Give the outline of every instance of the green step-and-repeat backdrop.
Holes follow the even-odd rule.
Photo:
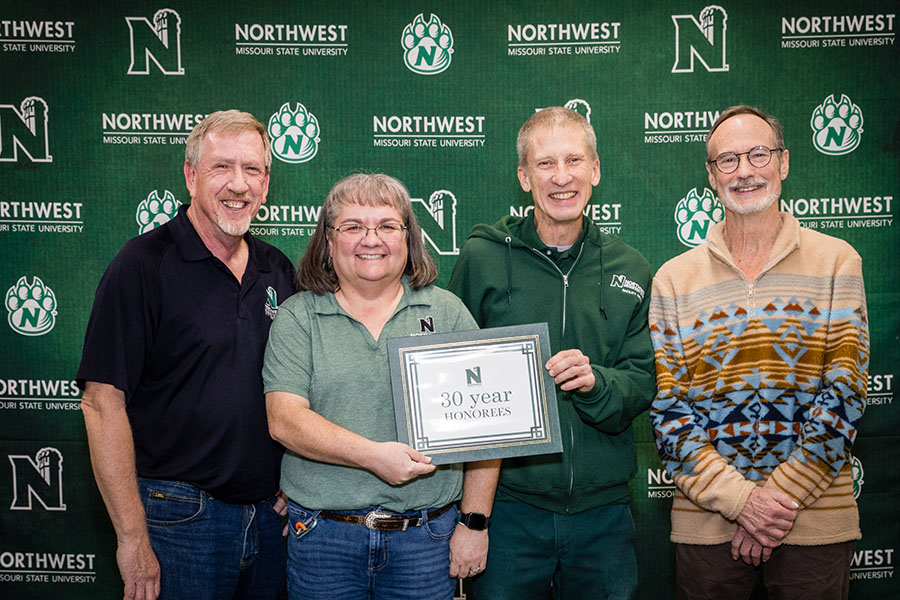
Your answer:
[[[0,284],[7,319],[0,331],[0,576],[3,598],[120,598],[113,533],[92,476],[74,377],[96,285],[108,263],[125,241],[165,221],[187,197],[182,171],[185,139],[192,126],[213,110],[238,107],[256,114],[275,139],[271,188],[252,230],[296,261],[307,244],[325,194],[338,179],[354,171],[384,171],[406,182],[444,284],[471,226],[529,210],[530,199],[517,184],[515,140],[521,122],[540,107],[564,104],[587,116],[597,131],[602,177],[586,216],[644,253],[653,268],[702,241],[711,223],[723,218],[703,168],[705,133],[721,110],[738,102],[759,106],[783,120],[792,169],[783,187],[782,207],[806,226],[848,240],[863,257],[872,341],[868,405],[853,452],[863,535],[853,559],[851,598],[900,598],[894,567],[900,539],[896,498],[900,493],[900,409],[893,404],[893,378],[898,372],[900,225],[893,225],[893,204],[899,191],[900,99],[896,2],[678,0],[618,2],[351,1],[253,2],[166,1],[8,2],[0,4]],[[673,550],[667,535],[673,484],[660,468],[646,415],[638,419],[639,467],[632,487],[640,571],[640,598],[673,598]]]

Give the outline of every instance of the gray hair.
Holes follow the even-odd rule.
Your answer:
[[[318,295],[336,292],[340,287],[329,252],[329,238],[336,234],[331,228],[342,207],[349,204],[374,207],[389,206],[398,211],[407,229],[408,258],[404,272],[409,278],[410,285],[414,290],[418,290],[434,282],[437,277],[437,265],[425,246],[421,229],[414,214],[408,189],[398,179],[384,174],[357,173],[349,176],[337,182],[326,197],[312,238],[298,265],[295,281],[299,291],[309,290]]]
[[[543,127],[559,127],[574,126],[579,127],[583,130],[587,147],[592,161],[598,159],[596,134],[591,124],[580,113],[562,106],[552,106],[540,110],[531,115],[522,126],[518,133],[517,142],[518,163],[519,167],[525,167],[531,147],[531,134],[535,129]]]
[[[721,113],[712,126],[707,136],[706,143],[706,149],[708,160],[715,158],[709,155],[709,141],[713,134],[722,123],[732,117],[744,114],[755,116],[765,121],[771,128],[775,135],[775,140],[776,148],[781,149],[785,149],[782,125],[775,117],[767,114],[757,108],[747,105],[742,104],[727,108],[724,112]]]
[[[249,131],[258,132],[264,144],[265,166],[267,172],[270,168],[272,158],[271,141],[265,128],[252,114],[232,109],[233,110],[217,111],[208,115],[193,128],[186,143],[185,156],[186,161],[192,168],[196,166],[202,155],[204,141],[207,134],[211,132],[220,133],[227,135],[235,135]]]

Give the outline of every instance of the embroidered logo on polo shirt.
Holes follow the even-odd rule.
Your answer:
[[[427,316],[419,319],[420,327],[420,332],[425,333],[434,333],[435,329],[433,316]]]
[[[613,275],[611,280],[610,287],[619,288],[624,292],[638,297],[642,301],[644,297],[645,293],[644,289],[637,283],[627,279],[625,275]]]
[[[266,301],[264,305],[264,309],[265,313],[270,319],[274,320],[278,310],[277,297],[277,293],[275,289],[269,286],[266,291]]]

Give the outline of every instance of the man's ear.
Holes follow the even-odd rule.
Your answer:
[[[710,163],[706,161],[706,169],[708,172],[708,180],[711,187],[713,191],[718,191],[717,186],[714,170],[716,167]]]
[[[191,166],[187,160],[186,160],[184,164],[184,173],[186,186],[192,199],[194,196],[194,191],[196,175],[196,171]]]
[[[521,188],[526,192],[531,192],[531,185],[528,173],[526,167],[520,166],[517,169],[517,174],[520,184]]]

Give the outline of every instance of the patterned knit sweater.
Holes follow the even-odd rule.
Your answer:
[[[860,256],[846,242],[801,227],[793,216],[782,213],[783,223],[765,268],[751,284],[734,264],[723,238],[724,222],[711,229],[706,243],[665,263],[654,278],[650,311],[651,334],[656,356],[658,393],[650,412],[660,458],[677,486],[671,514],[673,543],[712,545],[731,541],[736,528],[735,521],[755,485],[775,486],[797,500],[801,510],[784,544],[817,545],[860,539],[858,511],[852,489],[850,452],[865,405],[870,345]]]

